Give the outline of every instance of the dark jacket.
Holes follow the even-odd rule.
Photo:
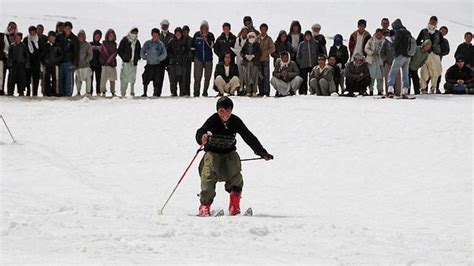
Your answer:
[[[194,39],[192,37],[188,36],[187,37],[183,36],[183,39],[188,47],[189,47],[190,53],[188,61],[188,64],[194,61],[195,54]]]
[[[252,61],[254,64],[258,64],[260,63],[261,53],[260,44],[256,42],[252,44],[251,43],[247,41],[242,48],[241,53],[242,59],[242,63],[245,64],[249,63],[249,62],[245,56],[246,55],[252,55],[256,56],[252,59],[251,63]]]
[[[224,33],[222,33],[217,39],[214,45],[214,53],[218,56],[219,60],[219,62],[222,62],[224,57],[224,53],[229,52],[231,52],[233,58],[236,55],[232,52],[231,47],[233,48],[235,44],[237,37],[231,33],[228,34],[230,35],[226,37]]]
[[[215,79],[217,76],[221,76],[226,82],[229,82],[234,76],[239,77],[239,72],[238,67],[235,63],[231,62],[229,72],[229,76],[226,76],[225,73],[225,68],[224,63],[220,63],[216,65],[214,76]]]
[[[468,67],[466,65],[462,68],[459,68],[456,64],[452,66],[446,71],[445,77],[446,81],[453,84],[457,83],[457,80],[463,80],[465,84],[473,82],[473,79],[472,70]]]
[[[29,54],[27,46],[24,43],[16,44],[15,43],[10,46],[9,51],[7,62],[7,66],[10,68],[15,66],[18,65],[23,65],[27,68],[31,67],[30,66]]]
[[[301,68],[308,68],[316,66],[318,55],[319,50],[317,45],[313,38],[309,41],[304,41],[299,44],[298,51],[296,57],[296,61],[300,67]]]
[[[79,58],[79,42],[77,38],[77,36],[72,33],[67,37],[66,37],[64,33],[61,33],[57,35],[57,45],[60,47],[62,56],[62,63],[71,62],[73,66],[77,66]]]
[[[168,48],[171,41],[172,40],[175,38],[174,34],[168,31],[165,36],[165,32],[163,31],[161,31],[160,34],[160,39],[163,43],[168,53]],[[169,56],[167,52],[167,56],[164,61],[163,59],[162,65],[163,64],[166,66],[170,65],[169,64]]]
[[[7,57],[4,50],[6,45],[5,40],[9,41],[8,40],[8,38],[4,33],[0,33],[0,61],[2,61],[6,62],[7,58]]]
[[[60,49],[57,45],[58,44],[52,44],[48,43],[42,48],[41,53],[41,60],[44,65],[48,67],[59,65],[62,60],[61,50]]]
[[[293,80],[295,77],[300,75],[300,72],[298,67],[294,61],[290,61],[287,66],[282,67],[281,65],[281,61],[279,60],[275,63],[275,67],[273,72],[273,76],[285,82],[289,82]],[[283,71],[287,73],[286,77],[282,75]]]
[[[33,52],[30,52],[29,48],[28,50],[28,37],[23,38],[23,42],[27,48],[29,55],[30,64],[31,66],[36,65],[40,63],[40,55],[41,41],[38,35],[38,47],[36,47],[33,43]]]
[[[368,64],[365,62],[358,66],[353,62],[355,61],[350,61],[347,65],[345,72],[345,77],[348,79],[359,81],[365,78],[370,77],[370,73],[368,68]],[[361,72],[364,75],[360,76]]]
[[[464,57],[465,64],[471,66],[469,67],[474,67],[474,46],[470,43],[462,42],[457,48],[454,55],[455,59],[458,55],[462,54]]]
[[[302,33],[302,29],[301,25],[299,21],[296,20],[291,22],[290,28],[288,32],[288,39],[291,45],[292,42],[292,35],[294,35],[298,34],[299,38],[298,45],[303,41],[304,41],[304,34]],[[292,48],[291,58],[296,58],[298,47],[294,48],[291,46]],[[292,32],[292,29],[295,25],[300,29],[296,32]]]
[[[349,54],[347,46],[346,46],[342,44],[338,49],[336,45],[331,46],[329,53],[329,55],[335,55],[336,59],[336,64],[341,64],[341,69],[344,69],[349,59]]]
[[[117,52],[123,62],[128,63],[129,63],[132,57],[132,43],[128,38],[128,36],[124,36],[126,37],[123,37],[119,44],[119,46]],[[135,48],[133,58],[133,63],[136,67],[140,58],[141,45],[139,40],[137,39],[135,44]]]
[[[320,34],[319,34],[315,36],[314,35],[314,39],[318,47],[319,54],[322,54],[327,55],[327,51],[326,46],[327,43],[324,35]]]
[[[286,41],[282,41],[281,38],[282,35],[287,33],[284,31],[280,31],[280,32],[274,43],[275,47],[275,52],[274,52],[270,55],[275,59],[273,60],[277,60],[283,52],[288,52],[290,55],[290,57],[293,53],[292,47],[288,37]]]
[[[442,57],[448,55],[450,51],[450,48],[449,41],[440,34],[440,49],[441,53],[438,55],[440,55],[442,59]]]
[[[400,55],[404,56],[405,57],[409,57],[408,52],[409,42],[409,38],[411,35],[409,31],[404,27],[400,19],[396,19],[392,24],[392,27],[395,32],[394,39],[393,43],[392,44],[394,51],[394,56],[395,58]]]
[[[93,58],[90,63],[91,70],[92,69],[96,69],[101,67],[100,60],[100,49],[102,44],[100,42],[92,41],[94,42],[90,42],[92,48],[93,54]]]
[[[352,56],[356,47],[357,41],[357,37],[358,31],[356,30],[350,35],[349,42],[349,48],[348,46],[351,56]],[[365,53],[365,49],[364,49],[367,43],[371,37],[371,35],[368,31],[364,31],[363,36],[363,42],[362,51],[365,57],[366,56],[368,55]]]
[[[106,66],[115,67],[117,66],[117,62],[116,58],[117,54],[117,45],[115,37],[112,41],[109,41],[109,35],[113,34],[113,36],[116,36],[114,31],[110,29],[111,30],[108,30],[105,36],[105,39],[102,44],[100,52],[101,55],[100,60],[102,66]]]
[[[247,127],[239,117],[233,114],[232,114],[227,123],[222,122],[218,114],[216,112],[208,118],[201,128],[198,129],[196,133],[196,142],[201,145],[201,140],[203,135],[208,132],[211,132],[212,134],[204,148],[204,150],[218,153],[228,153],[236,150],[236,134],[238,133],[247,144],[251,147],[255,154],[260,155],[266,154],[267,152],[259,141]]]
[[[212,62],[213,60],[213,51],[212,51],[214,44],[215,40],[214,36],[210,31],[208,34],[206,39],[203,38],[200,31],[199,31],[194,34],[193,40],[194,38],[195,56],[199,61],[204,62]]]
[[[423,28],[420,32],[417,38],[416,42],[418,46],[422,45],[422,44],[425,40],[430,39],[432,44],[432,50],[434,54],[440,55],[441,53],[440,40],[441,33],[437,30],[432,34],[430,34],[427,28]]]
[[[170,41],[170,42],[168,46],[168,52],[169,64],[172,65],[180,65],[184,66],[189,60],[191,57],[191,51],[186,39],[181,38],[179,41],[175,38]]]

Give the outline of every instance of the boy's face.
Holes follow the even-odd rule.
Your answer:
[[[336,58],[331,56],[330,58],[329,56],[328,62],[329,64],[334,65],[336,64]]]
[[[15,34],[15,43],[17,44],[21,43],[22,37],[21,36],[17,34],[16,36]]]
[[[232,114],[232,109],[226,109],[222,107],[218,109],[217,112],[220,118],[223,122],[228,122],[228,121]]]
[[[48,37],[48,41],[51,43],[55,43],[56,39],[56,37],[51,35]]]

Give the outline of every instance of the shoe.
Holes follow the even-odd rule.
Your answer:
[[[388,94],[387,92],[387,98],[394,98],[394,93],[393,92],[389,92]]]
[[[248,92],[250,93],[246,93],[246,96],[251,97],[252,97],[252,93]]]
[[[374,95],[373,91],[370,91],[369,95],[372,96]]]
[[[134,97],[136,95],[134,94],[136,93],[132,92],[131,91],[130,96]]]
[[[257,93],[253,92],[252,95],[252,97],[257,97],[258,96]]]
[[[233,191],[230,194],[229,210],[229,214],[232,216],[234,216],[240,214],[240,205],[241,193],[237,193]]]
[[[202,204],[201,204],[199,208],[199,216],[203,217],[208,216],[212,215],[211,214],[211,212],[210,205]]]
[[[208,97],[208,93],[207,92],[203,92],[202,95],[204,97]]]
[[[146,94],[142,94],[141,97],[145,97],[146,99],[147,95]]]
[[[384,95],[383,94],[380,90],[377,95],[380,96]]]

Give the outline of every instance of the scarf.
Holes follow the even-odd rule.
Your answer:
[[[137,39],[137,34],[134,34],[130,32],[127,36],[128,40],[131,44],[132,55],[131,60],[133,62],[135,58],[134,59],[135,54],[135,50]]]
[[[429,24],[427,25],[427,29],[430,35],[434,34],[436,30],[436,26]]]
[[[37,50],[39,46],[38,45],[39,36],[38,35],[34,36],[28,35],[28,48],[30,53],[33,54],[35,50]]]

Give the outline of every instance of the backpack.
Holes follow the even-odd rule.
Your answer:
[[[416,53],[416,47],[417,47],[416,43],[416,39],[410,34],[408,34],[408,40],[407,53],[409,57],[413,57]]]

